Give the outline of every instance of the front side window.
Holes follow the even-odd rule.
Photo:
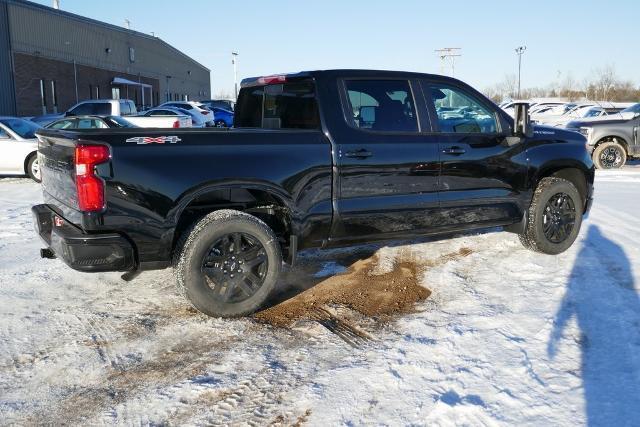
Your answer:
[[[243,88],[238,99],[239,107],[235,110],[239,113],[236,120],[236,127],[247,127],[277,129],[319,129],[320,125],[319,114],[315,94],[314,84],[309,81],[303,81]]]
[[[368,129],[376,131],[418,132],[418,125],[414,102],[409,83],[405,80],[349,80],[345,82],[350,107],[347,113],[347,118],[351,125],[361,129]]]
[[[4,129],[0,128],[0,139],[10,139],[10,138],[8,134]]]
[[[497,124],[495,113],[475,98],[459,89],[445,86],[431,85],[431,95],[438,118],[439,126],[441,132],[450,133],[475,133],[492,134],[497,132]]]

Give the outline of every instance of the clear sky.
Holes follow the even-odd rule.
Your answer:
[[[528,46],[523,58],[522,87],[545,86],[570,74],[579,83],[599,67],[613,64],[619,77],[640,84],[640,0],[555,0],[413,1],[391,0],[254,1],[232,0],[225,1],[201,0],[61,0],[61,9],[121,26],[127,18],[135,30],[155,34],[212,70],[212,94],[223,91],[231,94],[233,87],[233,69],[231,63],[231,51],[239,52],[239,77],[244,77],[310,69],[343,68],[364,68],[391,69],[440,73],[440,61],[433,50],[444,47],[460,47],[462,56],[456,60],[456,76],[481,89],[492,85],[517,71],[517,57],[513,49],[520,45]],[[52,0],[37,0],[43,4],[51,6]]]

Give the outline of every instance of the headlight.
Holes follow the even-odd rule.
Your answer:
[[[590,134],[591,132],[591,128],[585,127],[581,127],[578,129],[579,133],[580,133],[589,139]]]

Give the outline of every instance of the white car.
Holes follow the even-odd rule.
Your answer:
[[[192,111],[196,113],[201,115],[207,127],[211,127],[215,126],[215,117],[213,111],[209,110],[207,106],[199,102],[191,101],[170,101],[162,104],[158,107],[171,107],[180,108],[188,111]]]
[[[206,127],[206,122],[202,115],[198,113],[193,110],[185,110],[180,108],[174,107],[156,107],[142,113],[141,116],[152,117],[167,117],[186,116],[190,118],[191,127],[198,128],[202,128]],[[128,120],[131,118],[127,118]]]
[[[27,175],[37,182],[41,182],[41,178],[37,155],[38,143],[35,133],[41,127],[30,121],[14,117],[0,117],[0,175]]]

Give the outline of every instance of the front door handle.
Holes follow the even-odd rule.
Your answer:
[[[346,157],[362,159],[373,156],[373,153],[365,149],[358,149],[360,150],[349,151],[344,154],[345,156]]]
[[[453,147],[449,147],[442,150],[443,154],[456,155],[461,155],[467,152],[463,148],[456,146],[451,146]]]

